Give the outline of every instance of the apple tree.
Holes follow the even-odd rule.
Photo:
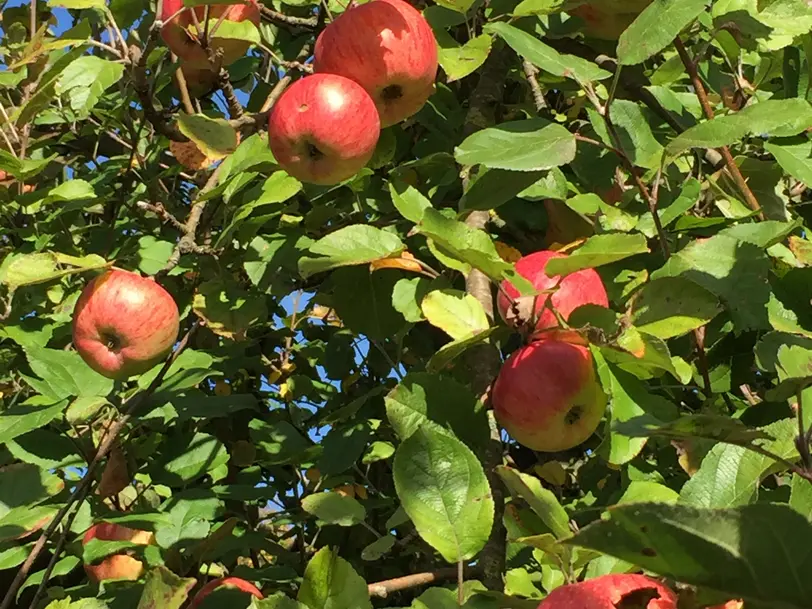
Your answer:
[[[812,189],[812,10],[807,0],[349,0],[156,0],[1,0],[0,98],[0,609],[372,609],[698,608],[808,609],[812,598],[812,308]]]

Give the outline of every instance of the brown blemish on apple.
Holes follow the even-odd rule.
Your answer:
[[[307,111],[309,107],[308,104],[304,103],[298,107],[299,112],[303,112]]]

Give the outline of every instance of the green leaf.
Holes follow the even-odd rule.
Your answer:
[[[789,137],[804,131],[812,126],[812,105],[805,100],[796,98],[784,100],[768,100],[751,105],[736,113],[717,117],[692,127],[675,138],[667,145],[666,152],[671,156],[677,156],[687,149],[696,147],[705,148],[715,148],[735,143],[749,135],[756,136],[767,134],[778,137]]]
[[[701,286],[685,278],[674,277],[660,279],[647,284],[638,292],[633,301],[631,321],[640,331],[648,333],[663,339],[667,339],[683,335],[706,324],[722,310],[716,296]]]
[[[405,278],[398,280],[393,289],[392,294],[392,307],[403,315],[407,322],[414,323],[420,322],[424,319],[420,304],[425,294],[429,292],[433,283],[430,279],[423,277],[417,277],[415,278]]]
[[[538,171],[568,164],[575,158],[576,144],[574,136],[562,126],[542,119],[530,119],[505,123],[479,131],[468,137],[455,149],[455,158],[461,165],[473,165],[480,164],[490,168],[518,171]]]
[[[812,184],[812,141],[803,135],[799,137],[785,140],[772,140],[765,143],[764,148],[774,157],[776,161],[788,174],[806,184]]]
[[[366,584],[347,561],[339,557],[335,551],[328,547],[322,547],[307,564],[297,599],[310,609],[372,609]]]
[[[609,463],[619,465],[629,462],[639,454],[646,442],[645,438],[626,436],[618,424],[644,415],[650,420],[656,422],[673,418],[675,408],[668,401],[648,391],[645,385],[631,374],[607,363],[600,350],[592,348],[599,377],[603,388],[610,398],[610,410],[612,425],[601,449]]]
[[[479,461],[470,449],[448,433],[423,425],[398,447],[393,464],[394,484],[402,505],[421,537],[441,554],[445,560],[451,563],[472,558],[484,547],[493,525],[494,505],[487,479]]]
[[[395,545],[398,539],[392,535],[384,535],[365,547],[361,553],[362,560],[369,561],[377,561],[388,553]]]
[[[0,283],[5,284],[14,289],[24,286],[44,283],[65,276],[77,273],[104,268],[111,264],[99,256],[92,255],[81,258],[77,258],[49,252],[22,254],[13,253],[5,258],[0,266]]]
[[[430,292],[422,299],[421,306],[425,318],[433,325],[441,329],[454,339],[459,339],[469,337],[489,327],[488,319],[482,304],[472,295],[459,290],[444,289]]]
[[[340,474],[351,468],[361,456],[372,432],[370,426],[366,421],[352,425],[343,427],[333,427],[322,441],[323,453],[317,464],[318,469],[326,476]]]
[[[494,170],[481,171],[476,180],[467,191],[460,202],[461,211],[474,210],[485,210],[494,209],[508,202],[534,185],[544,176],[547,172],[522,172],[493,169]]]
[[[214,159],[220,159],[234,152],[238,146],[237,132],[223,119],[214,119],[202,114],[191,115],[178,113],[178,127],[181,133],[190,139],[208,157]]]
[[[425,210],[431,208],[431,202],[422,195],[418,190],[411,186],[397,181],[391,181],[389,184],[389,189],[392,199],[394,205],[403,217],[415,223],[419,223],[423,218]]]
[[[251,440],[261,452],[261,462],[273,465],[290,463],[310,447],[309,443],[296,428],[286,421],[280,421],[273,423],[269,423],[253,418],[249,424]]]
[[[789,501],[789,505],[808,520],[812,520],[812,482],[802,477],[797,474],[793,474],[791,485],[791,493]]]
[[[441,66],[446,74],[447,82],[452,82],[463,78],[479,69],[487,58],[491,50],[491,38],[486,34],[482,34],[469,40],[462,46],[444,30],[435,30],[435,35],[439,46],[438,58]]]
[[[209,31],[213,30],[215,26],[219,23],[214,40],[238,40],[260,45],[261,41],[260,33],[257,27],[251,20],[247,19],[238,22],[228,20],[219,22],[219,19],[209,19]]]
[[[151,235],[146,235],[138,239],[138,256],[140,260],[137,268],[144,273],[151,276],[156,274],[165,267],[174,249],[175,245],[168,241],[159,240]]]
[[[0,518],[4,517],[8,512],[15,508],[23,508],[33,506],[60,492],[65,486],[63,481],[55,475],[35,465],[24,463],[13,464],[0,468],[0,477],[2,481],[0,488]]]
[[[431,358],[426,366],[426,370],[431,373],[437,373],[442,371],[449,367],[452,362],[468,349],[475,345],[488,340],[494,335],[504,329],[504,327],[495,326],[468,337],[455,340],[442,346]]]
[[[26,352],[29,363],[33,372],[41,378],[50,391],[50,395],[58,399],[62,399],[73,396],[91,397],[96,396],[106,396],[113,388],[113,381],[104,377],[87,366],[79,354],[73,351],[67,351],[35,347],[30,347]]]
[[[262,600],[252,597],[251,604],[248,609],[308,609],[306,606],[298,602],[283,595],[283,593],[279,592],[268,597]]]
[[[34,507],[29,506],[14,508],[5,514],[0,520],[0,543],[12,540],[17,540],[48,525],[61,506],[47,504]]]
[[[299,263],[299,269],[303,277],[308,277],[314,274],[344,266],[364,264],[401,253],[406,248],[397,235],[371,226],[358,224],[346,227],[338,230],[316,241],[309,249],[310,253],[316,255],[306,258],[302,258]]]
[[[582,269],[591,268],[608,264],[636,255],[649,252],[645,237],[639,234],[627,234],[613,233],[609,234],[596,235],[587,239],[585,243],[571,252],[565,257],[550,260],[545,267],[545,271],[550,275],[567,275]]]
[[[620,141],[620,147],[634,165],[650,169],[657,169],[660,165],[663,149],[662,145],[655,139],[647,118],[640,106],[635,102],[620,99],[613,102],[610,108],[611,118]],[[613,141],[606,129],[605,119],[594,110],[590,110],[589,115],[593,126],[607,145],[613,145]]]
[[[609,509],[609,519],[596,522],[586,527],[574,538],[573,543],[617,557],[674,580],[715,590],[730,598],[740,598],[777,609],[801,609],[807,606],[812,593],[812,583],[804,574],[809,562],[809,541],[812,537],[812,524],[786,505],[760,504],[725,510],[702,509],[681,505],[633,504]]]
[[[541,518],[544,523],[553,533],[557,539],[561,540],[571,536],[571,530],[569,526],[569,517],[564,509],[560,504],[554,493],[544,488],[538,478],[520,472],[514,469],[504,466],[497,466],[496,471],[510,491],[512,496],[525,500],[533,511]]]
[[[672,489],[659,483],[647,480],[632,480],[617,503],[619,504],[640,503],[650,503],[652,502],[673,504],[677,502],[679,498],[679,494]]]
[[[556,76],[573,79],[580,84],[603,80],[612,75],[591,62],[574,55],[562,54],[530,34],[504,22],[494,22],[486,25],[484,31],[497,34],[517,53],[538,67]]]
[[[717,296],[729,311],[738,330],[769,328],[766,308],[770,292],[767,282],[770,261],[762,248],[724,234],[718,234],[708,239],[692,242],[671,257],[662,268],[652,273],[651,277],[656,280],[665,277],[680,277],[691,280]],[[742,298],[742,294],[747,294],[747,298]]]
[[[700,469],[685,484],[680,494],[682,503],[702,507],[733,507],[753,502],[757,497],[761,481],[771,472],[785,468],[770,458],[737,445],[722,443],[713,447],[703,460]],[[794,460],[798,458],[794,442],[797,431],[797,425],[792,419],[785,419],[766,426],[761,430],[776,439],[761,443],[763,448],[785,459]]]
[[[672,44],[677,35],[706,9],[707,0],[654,0],[620,36],[617,49],[619,64],[624,65],[633,65],[641,63]]]
[[[465,14],[473,4],[475,0],[441,0],[436,3],[440,6],[460,13]]]
[[[206,322],[206,327],[220,336],[239,341],[246,339],[248,330],[255,324],[263,322],[267,317],[268,313],[265,298],[244,290],[236,285],[217,280],[203,282],[195,293],[192,305],[194,313]]]
[[[663,204],[664,195],[660,194],[660,206],[658,212],[658,216],[663,227],[666,228],[678,219],[686,212],[696,205],[700,198],[702,186],[700,182],[694,178],[689,178],[683,185],[678,197],[665,207]],[[641,216],[637,224],[636,229],[644,234],[649,238],[654,238],[657,234],[653,219],[649,211]]]
[[[47,5],[50,7],[58,7],[77,10],[94,8],[102,10],[106,8],[106,4],[105,0],[48,0]]]
[[[317,518],[324,523],[348,527],[363,522],[366,516],[366,512],[363,506],[354,498],[345,496],[335,492],[323,492],[309,495],[302,500],[301,504],[303,509]]]
[[[658,423],[653,421],[648,417],[642,416],[615,425],[615,429],[631,437],[646,437],[657,436],[673,439],[683,439],[699,438],[743,446],[751,445],[755,440],[773,439],[771,435],[765,431],[749,428],[738,419],[720,415],[699,414],[695,415],[686,415],[667,423]]]
[[[484,405],[467,387],[450,377],[418,372],[411,372],[385,397],[387,417],[396,434],[403,440],[407,439],[428,421],[432,422],[451,431],[468,445],[474,447],[483,447],[488,440],[490,432]]]
[[[57,80],[55,91],[61,95],[67,94],[70,99],[71,108],[78,112],[87,112],[94,108],[106,90],[121,79],[124,73],[125,65],[91,55],[77,58],[66,67]]]
[[[212,435],[201,433],[196,433],[184,438],[176,438],[165,455],[167,460],[154,469],[154,475],[155,479],[171,485],[184,485],[227,463],[229,459],[228,453],[222,442]]]
[[[195,578],[182,578],[176,575],[163,566],[158,566],[147,573],[143,591],[136,609],[179,609],[187,598],[189,593],[196,583]]]

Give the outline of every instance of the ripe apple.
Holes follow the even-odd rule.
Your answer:
[[[712,607],[707,608],[709,609],[743,609],[744,605],[743,601],[739,600],[731,600],[722,605]]]
[[[579,17],[585,21],[584,33],[590,37],[606,40],[616,41],[620,36],[644,9],[650,4],[653,0],[597,0],[569,10],[571,15]]]
[[[523,257],[516,264],[516,272],[531,282],[536,290],[542,291],[557,288],[552,294],[551,304],[566,321],[574,309],[586,304],[593,304],[605,307],[609,305],[607,293],[600,277],[594,269],[584,269],[570,274],[562,278],[558,275],[548,276],[544,270],[547,263],[552,259],[566,257],[562,253],[544,250]],[[533,316],[538,317],[535,329],[539,330],[556,327],[559,323],[554,313],[546,304],[550,294],[540,294],[536,296],[520,296],[519,291],[507,280],[502,283],[497,300],[497,304],[501,317],[511,326],[521,326],[530,323]]]
[[[161,35],[168,47],[182,61],[192,67],[206,68],[210,66],[208,54],[205,49],[201,46],[195,22],[199,23],[201,33],[203,33],[206,7],[201,5],[178,12],[184,7],[183,0],[163,0],[161,17],[163,24]],[[257,28],[260,23],[260,9],[256,0],[245,0],[244,3],[209,5],[209,21],[222,19],[234,22],[252,21]],[[218,37],[216,31],[209,42],[211,48],[222,52],[222,65],[229,65],[244,55],[250,46],[249,42],[244,40]]]
[[[196,609],[213,591],[225,588],[240,592],[245,592],[259,599],[264,599],[261,591],[249,582],[240,578],[232,577],[226,577],[211,581],[202,588],[196,595],[189,606],[189,609]]]
[[[117,554],[106,557],[97,564],[89,565],[84,565],[85,570],[91,580],[98,583],[103,580],[114,579],[137,580],[145,569],[142,562],[125,554]],[[155,539],[152,532],[131,529],[114,523],[99,523],[90,527],[85,534],[83,540],[83,546],[95,538],[105,541],[128,541],[141,545],[149,545]]]
[[[513,353],[504,363],[493,386],[492,401],[497,420],[517,442],[535,451],[552,452],[567,450],[585,441],[599,425],[608,400],[596,378],[591,353],[586,345],[566,340],[567,334],[550,333]]]
[[[417,112],[433,92],[438,66],[438,50],[432,29],[419,11],[403,0],[374,0],[349,9],[327,26],[317,39],[314,54],[314,68],[316,72],[339,74],[357,82],[368,92],[377,106],[382,126],[386,127],[401,121]]]
[[[555,589],[543,600],[537,609],[615,609],[622,600],[628,603],[637,603],[629,606],[639,606],[648,609],[677,609],[677,597],[672,591],[655,580],[639,574],[612,574],[602,576],[579,583],[562,586]]]
[[[97,372],[109,378],[120,380],[145,372],[162,360],[171,350],[179,332],[179,311],[171,295],[152,279],[142,277],[136,273],[119,270],[109,270],[94,279],[86,286],[77,302],[73,315],[73,344],[85,362]]]
[[[294,82],[282,95],[273,108],[269,117],[269,144],[278,164],[292,176],[302,181],[322,185],[334,185],[356,174],[372,158],[380,132],[380,122],[372,99],[360,85],[342,76],[331,74],[314,74]]]

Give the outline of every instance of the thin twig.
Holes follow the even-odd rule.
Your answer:
[[[77,506],[67,519],[64,525],[62,533],[53,549],[51,558],[44,572],[41,580],[29,605],[29,609],[35,609],[43,593],[49,582],[52,573],[55,566],[59,560],[61,553],[71,532],[71,527],[80,510],[82,504],[88,496],[93,485],[92,483],[84,486],[83,490],[77,498],[76,502]]]
[[[218,82],[219,87],[222,91],[227,103],[229,114],[231,119],[239,119],[245,114],[244,110],[235,93],[228,70],[223,67],[219,69]]]
[[[318,17],[304,18],[285,15],[266,6],[260,5],[261,15],[270,21],[296,26],[308,29],[314,29],[317,25],[318,21]]]
[[[112,26],[122,49],[123,57],[125,59],[129,59],[129,51],[128,46],[112,12],[109,8],[105,7],[106,15]]]
[[[186,347],[199,326],[196,320],[181,340],[178,346],[168,358],[155,378],[143,392],[137,394],[125,403],[120,417],[109,428],[95,455],[89,464],[85,474],[79,482],[65,504],[54,517],[49,525],[36,541],[24,563],[19,569],[4,598],[0,605],[0,609],[9,609],[19,587],[27,577],[31,568],[46,544],[64,519],[74,503],[89,492],[89,488],[101,463],[112,448],[120,432],[134,415],[139,407],[153,394],[163,380],[171,366]]]
[[[186,226],[165,208],[163,204],[159,202],[154,204],[149,203],[145,201],[139,201],[135,204],[140,209],[151,212],[158,216],[161,221],[169,223],[184,234],[186,233]]]
[[[370,584],[368,586],[369,597],[386,598],[392,593],[441,581],[453,580],[458,577],[458,567],[450,567],[428,572],[417,573],[401,577]],[[482,572],[480,568],[474,567],[469,569],[469,574],[476,572]]]
[[[140,101],[144,115],[158,133],[172,140],[182,142],[189,140],[181,134],[177,127],[160,112],[155,109],[150,84],[147,77],[147,61],[148,57],[157,44],[160,21],[156,20],[149,33],[144,49],[133,46],[131,50],[132,60],[134,67],[134,86]]]
[[[547,104],[537,78],[538,69],[529,61],[525,59],[523,61],[523,70],[530,86],[537,112],[539,112],[547,107]]]
[[[687,71],[705,116],[709,120],[714,119],[714,112],[701,79],[698,73],[696,64],[689,54],[681,40],[678,36],[673,43]],[[750,209],[758,213],[758,217],[763,220],[764,216],[760,204],[744,178],[728,147],[724,145],[717,150],[722,156],[727,170],[733,179]]]
[[[181,97],[181,101],[187,114],[191,115],[195,114],[195,109],[191,100],[185,75],[182,69],[177,68],[174,75],[177,82]],[[173,63],[177,63],[177,56],[172,52],[171,57]]]
[[[220,172],[223,166],[221,163],[212,173],[205,185],[199,192],[191,208],[183,229],[184,234],[179,240],[165,266],[158,272],[157,276],[163,276],[178,265],[181,255],[187,253],[193,253],[212,254],[213,250],[205,246],[198,245],[196,241],[196,234],[207,200],[203,195],[215,188],[218,182]]]

